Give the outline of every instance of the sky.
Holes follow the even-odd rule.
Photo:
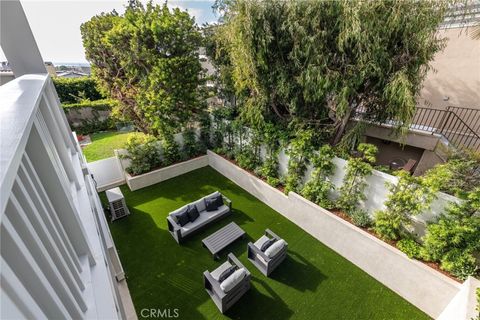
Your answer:
[[[120,13],[124,13],[124,5],[129,1],[109,0],[98,1],[90,0],[77,1],[63,0],[48,1],[40,0],[21,0],[21,2],[40,51],[44,60],[56,63],[68,62],[73,63],[86,63],[80,32],[80,25],[84,22],[89,20],[93,16],[105,12],[109,12],[114,9]],[[195,21],[200,25],[207,22],[215,22],[217,19],[212,10],[212,6],[215,0],[180,0],[176,1],[168,1],[169,7],[177,7],[188,12],[195,17]],[[2,50],[0,50],[0,61],[6,60]],[[164,0],[155,0],[154,3],[163,4]]]

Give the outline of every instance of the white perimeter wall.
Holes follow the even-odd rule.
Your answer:
[[[460,290],[444,311],[441,314],[436,320],[449,320],[453,319],[466,320],[471,320],[476,319],[479,315],[479,311],[476,311],[477,302],[476,293],[476,289],[480,287],[480,280],[472,277],[469,277],[462,285]]]
[[[209,150],[209,165],[226,177],[293,222],[323,243],[353,263],[411,303],[432,317],[438,317],[460,290],[461,284],[432,269],[420,262],[410,259],[402,252],[378,239],[296,194],[292,192],[287,196],[278,190]]]
[[[398,178],[394,176],[374,169],[372,175],[367,178],[367,186],[365,190],[366,200],[360,203],[360,207],[365,210],[373,217],[375,211],[385,209],[384,203],[387,199],[389,193],[385,183],[397,183]],[[426,222],[432,220],[444,211],[446,205],[452,202],[456,202],[461,201],[457,198],[439,191],[436,198],[431,205],[430,209],[413,218],[414,232],[419,236],[423,236],[425,231]],[[330,178],[334,185],[336,190],[332,191],[331,196],[333,200],[338,196],[338,191],[341,187],[346,170],[347,161],[336,156],[333,160],[336,167],[334,173]],[[282,176],[286,176],[288,171],[288,165],[289,157],[283,149],[279,155],[279,172]],[[307,182],[313,170],[313,165],[308,165],[303,182]]]

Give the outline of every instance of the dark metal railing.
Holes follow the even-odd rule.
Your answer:
[[[446,110],[418,107],[410,125],[410,130],[417,130],[443,136],[451,144],[456,148],[463,150],[467,149],[476,150],[480,150],[480,133],[478,133],[480,128],[480,110],[474,109],[449,106]],[[358,120],[368,120],[368,115],[362,110],[357,109],[355,117]],[[395,120],[386,120],[381,123],[394,126],[398,124]]]
[[[465,121],[470,128],[478,135],[480,135],[480,109],[467,108],[463,107],[449,106],[447,108],[448,111],[452,111],[464,121]]]

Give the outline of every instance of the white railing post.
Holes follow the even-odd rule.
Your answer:
[[[44,98],[40,105],[39,111],[40,111],[46,124],[54,143],[56,148],[62,164],[70,181],[75,183],[76,188],[80,190],[80,183],[72,165],[72,155],[68,148],[67,143],[68,143],[65,139],[65,131],[63,131],[59,128],[59,124],[56,120],[53,113],[53,109],[55,109],[48,100],[46,95],[44,93],[43,98]]]

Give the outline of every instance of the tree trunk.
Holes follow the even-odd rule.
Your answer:
[[[336,128],[335,132],[335,136],[333,140],[332,145],[337,145],[341,140],[345,132],[346,128],[351,116],[352,109],[349,108],[346,115],[341,119],[337,119],[337,122],[335,126]]]

